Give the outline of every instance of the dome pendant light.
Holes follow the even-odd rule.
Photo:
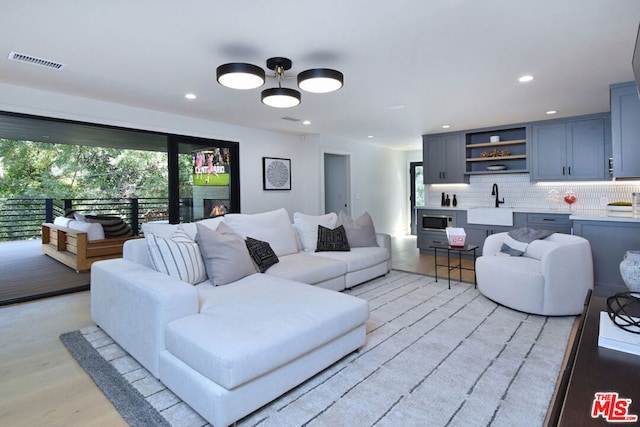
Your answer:
[[[291,69],[292,63],[289,59],[280,57],[275,57],[267,60],[267,67],[275,72],[275,75],[277,79],[278,87],[263,90],[261,96],[261,101],[266,105],[277,108],[289,108],[299,105],[301,101],[301,94],[297,90],[281,87],[281,83],[285,71]]]
[[[297,77],[298,87],[308,92],[317,93],[327,93],[335,91],[339,89],[343,86],[343,74],[338,71],[330,69],[312,69],[301,72]]]

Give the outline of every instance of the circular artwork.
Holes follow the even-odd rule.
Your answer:
[[[264,178],[265,189],[277,189],[286,190],[290,189],[290,160],[282,159],[267,159],[265,162]]]

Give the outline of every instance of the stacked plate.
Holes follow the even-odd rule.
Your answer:
[[[632,215],[632,206],[616,205],[608,205],[607,208],[607,216],[616,217],[631,217]]]

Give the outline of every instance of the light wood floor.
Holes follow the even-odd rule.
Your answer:
[[[392,264],[394,269],[435,276],[435,268],[433,250],[428,250],[422,253],[417,249],[416,236],[407,235],[405,236],[392,236]],[[462,280],[468,283],[474,283],[474,274],[472,270],[474,262],[471,257],[462,257]],[[442,251],[438,251],[438,280],[442,278],[447,281],[447,261],[446,252]],[[459,270],[456,269],[451,271],[452,285],[459,280]],[[457,253],[451,252],[451,265],[458,265]]]
[[[86,291],[32,302],[0,307],[0,426],[123,426],[127,425],[110,403],[66,350],[59,338],[60,334],[78,329],[92,324],[90,317],[90,293]],[[433,275],[433,255],[419,254],[414,237],[393,237],[393,268]],[[470,283],[473,279],[466,271],[463,278]],[[446,268],[439,268],[439,274],[446,274]]]

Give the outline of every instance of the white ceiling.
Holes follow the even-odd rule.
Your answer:
[[[0,82],[110,101],[155,110],[290,133],[319,134],[352,141],[368,142],[404,150],[421,148],[421,134],[443,132],[442,125],[451,125],[451,131],[550,118],[544,112],[557,109],[557,117],[609,111],[609,84],[633,80],[631,61],[640,19],[640,0],[329,0],[319,1],[292,0],[268,1],[162,0],[38,0],[18,1],[0,0]],[[264,67],[267,57],[284,56],[294,61],[290,76],[309,68],[336,68],[345,74],[345,85],[340,91],[324,95],[304,93],[301,106],[283,110],[267,107],[260,102],[260,89],[237,91],[220,86],[215,79],[216,66],[229,62],[248,62]],[[8,60],[11,50],[66,64],[60,71]],[[522,74],[531,74],[536,78],[526,85],[516,81]],[[312,121],[311,125],[282,120],[282,116]],[[191,102],[183,97],[189,91],[199,96]],[[295,80],[287,80],[284,85],[295,88]],[[270,78],[264,88],[276,86]],[[389,108],[402,103],[403,109]]]

